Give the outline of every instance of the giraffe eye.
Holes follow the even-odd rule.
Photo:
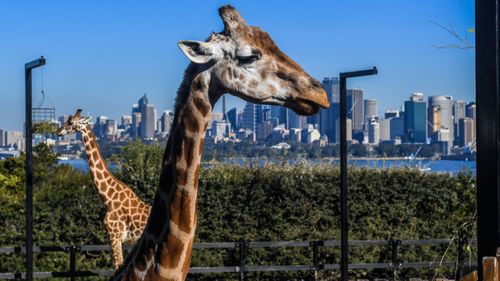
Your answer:
[[[253,55],[245,56],[241,56],[237,57],[239,63],[242,64],[249,64],[259,59],[260,57],[260,55],[258,54],[251,54]]]

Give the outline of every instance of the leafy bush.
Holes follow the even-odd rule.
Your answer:
[[[245,241],[340,240],[339,171],[336,167],[302,163],[292,166],[284,164],[236,166],[208,166],[202,169],[199,188],[197,242]],[[460,226],[475,213],[475,179],[469,174],[461,173],[456,175],[423,173],[408,169],[377,170],[352,168],[349,172],[350,239],[368,240],[397,238],[406,239],[450,238]],[[109,242],[102,221],[105,209],[88,175],[67,165],[57,165],[57,160],[47,147],[36,147],[35,162],[34,217],[34,236],[36,245],[104,244]],[[24,157],[0,160],[0,247],[24,245]],[[162,152],[160,147],[133,143],[116,156],[118,166],[117,175],[135,189],[146,202],[150,202],[157,183]],[[311,264],[311,249],[282,248],[278,249],[249,249],[247,265],[270,265]],[[238,252],[233,250],[195,250],[191,266],[238,266]],[[427,246],[423,247],[401,247],[399,255],[403,261],[439,261],[446,246]],[[387,247],[353,247],[350,252],[351,262],[389,262],[391,253]],[[60,253],[35,255],[35,271],[67,271],[69,255]],[[111,253],[83,253],[78,256],[78,270],[112,268]],[[248,273],[248,280],[300,280],[309,276],[310,272],[279,272],[275,273]],[[24,271],[23,255],[2,255],[0,257],[0,272]],[[340,253],[338,248],[323,248],[320,253],[322,264],[339,262]],[[237,274],[190,275],[193,280],[238,280]],[[353,271],[357,278],[390,277],[392,273],[385,270],[373,271]],[[401,270],[398,277],[432,277],[434,271],[419,271]],[[321,281],[338,279],[338,272],[320,272]],[[453,260],[456,254],[454,246],[446,259]],[[453,272],[443,271],[447,277],[452,277]],[[474,229],[466,228],[471,236]]]

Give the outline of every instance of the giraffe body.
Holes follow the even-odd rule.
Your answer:
[[[106,214],[104,218],[104,224],[110,239],[114,258],[115,268],[118,268],[123,261],[122,243],[133,243],[139,239],[143,231],[150,213],[151,207],[142,201],[138,197],[129,186],[115,178],[108,169],[106,164],[100,153],[99,148],[90,124],[90,118],[81,118],[79,109],[76,114],[70,117],[66,123],[58,130],[58,135],[63,135],[68,133],[79,132],[81,133],[92,179],[102,201],[106,207]]]
[[[214,33],[205,42],[195,41],[181,41],[178,45],[191,62],[186,71],[177,95],[174,120],[163,158],[159,186],[156,192],[148,223],[141,238],[127,258],[123,266],[115,273],[113,280],[157,280],[180,281],[185,280],[189,269],[197,219],[196,203],[201,157],[205,134],[213,106],[224,93],[229,93],[251,102],[288,106],[299,114],[308,115],[317,113],[320,107],[329,107],[329,102],[320,82],[312,78],[296,63],[279,50],[268,34],[259,28],[248,26],[237,11],[232,6],[223,6],[218,10],[224,23],[224,32]]]

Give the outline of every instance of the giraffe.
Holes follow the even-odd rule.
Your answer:
[[[151,208],[151,207],[142,201],[138,197],[129,186],[115,178],[111,173],[101,155],[98,145],[91,127],[91,117],[81,117],[81,111],[79,108],[75,115],[69,117],[67,121],[58,130],[56,134],[60,136],[77,132],[81,133],[92,178],[102,200],[106,207],[107,211],[104,219],[104,223],[111,242],[115,268],[118,268],[123,261],[122,247],[122,243],[127,242],[134,242],[138,240],[146,224]]]
[[[191,62],[187,68],[176,98],[174,120],[163,158],[159,184],[153,202],[151,214],[143,234],[121,267],[114,273],[113,280],[165,280],[174,281],[185,280],[189,269],[197,220],[196,202],[202,150],[207,127],[214,104],[226,92],[250,102],[285,106],[302,115],[309,115],[317,113],[320,107],[327,108],[329,104],[328,98],[320,82],[308,75],[300,66],[281,51],[266,32],[257,27],[248,26],[235,8],[228,5],[219,8],[219,13],[224,24],[224,30],[220,33],[212,33],[206,41],[179,41],[178,46]]]

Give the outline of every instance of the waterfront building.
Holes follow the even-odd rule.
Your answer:
[[[165,133],[169,133],[173,120],[174,114],[170,111],[164,111],[160,119],[160,124],[159,131]]]
[[[149,139],[153,138],[155,130],[156,116],[156,112],[153,104],[150,104],[146,94],[138,100],[138,108],[141,114],[140,129],[140,137],[144,139]]]
[[[471,146],[471,145],[474,141],[476,137],[475,134],[475,123],[473,119],[468,117],[459,120],[459,134],[460,140],[459,145],[463,147],[464,146]]]
[[[237,110],[236,108],[232,108],[226,113],[227,119],[230,123],[231,125],[232,131],[236,132],[238,130],[237,117]]]
[[[378,119],[380,136],[380,141],[390,141],[391,139],[391,119],[380,119],[382,118]]]
[[[108,119],[108,117],[106,116],[100,115],[102,116],[98,116],[94,125],[93,129],[94,133],[97,138],[104,138],[106,135],[107,130],[106,123]]]
[[[358,88],[356,89],[347,89],[347,114],[348,118],[352,120],[352,127],[353,133],[363,132],[363,126],[364,122],[363,117],[363,89]]]
[[[476,104],[475,102],[471,102],[466,105],[466,117],[473,118],[471,119],[476,120]]]
[[[347,141],[352,141],[353,137],[352,122],[352,120],[348,118],[346,121],[346,137]],[[335,142],[338,143],[340,142],[340,119],[337,119],[335,123],[336,125],[336,130],[335,128],[336,133],[335,138]]]
[[[377,112],[377,103],[375,99],[365,99],[364,102],[364,119],[363,121],[365,125],[365,130],[368,131],[368,128],[369,126],[371,118],[378,115]]]
[[[321,135],[326,135],[329,141],[333,143],[335,140],[335,136],[336,120],[339,119],[339,112],[340,108],[339,103],[339,79],[336,77],[332,77],[330,78],[324,78],[322,82],[323,87],[327,94],[328,98],[330,102],[330,107],[327,109],[321,109],[320,112],[319,128]]]
[[[434,134],[442,134],[438,131],[445,129],[449,130],[450,134],[448,142],[450,142],[448,146],[451,147],[453,142],[454,133],[453,110],[453,101],[451,96],[440,95],[438,96],[430,96],[428,99],[428,119],[429,117],[428,135],[433,141],[438,137]]]
[[[6,131],[5,134],[5,146],[17,146],[19,150],[20,149],[22,148],[22,144],[24,143],[24,133],[21,131]]]
[[[291,109],[287,109],[288,111],[288,115],[289,129],[293,128],[297,128],[301,129],[306,128],[306,120],[307,122],[306,116],[303,116],[296,113],[292,110]]]
[[[368,142],[371,144],[378,144],[380,141],[380,127],[379,123],[375,120],[371,120],[368,127]]]
[[[257,114],[256,105],[252,103],[248,102],[245,105],[243,112],[241,117],[240,128],[244,129],[248,129],[254,132],[257,130]]]
[[[426,133],[426,103],[423,98],[423,93],[412,93],[409,100],[405,102],[404,125],[404,131],[405,141],[409,143],[426,143],[427,134]]]

